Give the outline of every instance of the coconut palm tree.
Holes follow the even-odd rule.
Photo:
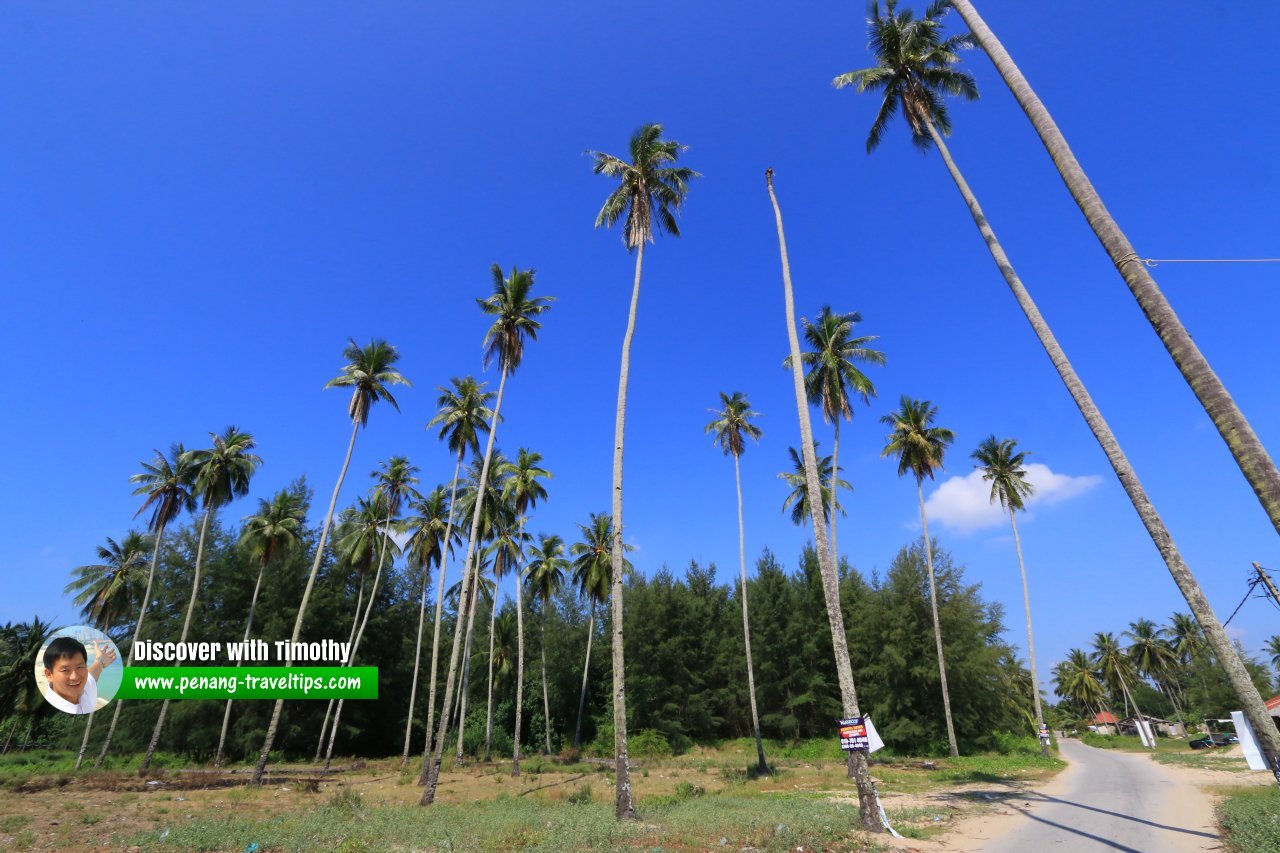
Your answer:
[[[951,4],[934,1],[923,19],[916,20],[910,11],[895,13],[895,3],[887,3],[888,14],[881,16],[878,4],[872,3],[869,25],[870,43],[877,65],[834,78],[835,87],[855,86],[858,91],[883,91],[883,98],[866,144],[869,152],[878,145],[892,116],[900,106],[918,147],[936,147],[1002,275],[1104,453],[1205,635],[1248,719],[1259,735],[1268,763],[1280,773],[1280,731],[1275,730],[1262,697],[1244,665],[1107,424],[1014,269],[989,222],[943,141],[951,127],[943,97],[948,94],[977,99],[977,88],[971,76],[952,67],[959,61],[957,51],[973,43],[970,34],[942,38],[940,22]],[[1247,443],[1245,433],[1240,432],[1241,446]]]
[[[351,338],[343,354],[348,363],[342,367],[340,375],[326,383],[325,388],[336,387],[353,389],[347,412],[352,422],[352,431],[343,464],[329,504],[314,558],[292,631],[291,644],[298,641],[310,596],[323,557],[339,494],[348,469],[359,429],[367,425],[370,409],[379,401],[385,401],[399,412],[399,406],[388,388],[393,385],[411,385],[393,366],[400,358],[397,349],[382,339],[373,339],[366,347],[361,347]],[[252,777],[253,784],[260,784],[278,728],[284,700],[279,698],[275,704],[259,758]],[[292,665],[292,659],[287,659],[287,665]]]
[[[539,600],[541,616],[540,623],[541,639],[540,643],[542,688],[544,702],[545,748],[544,754],[551,754],[551,722],[546,662],[546,620],[553,598],[561,589],[565,581],[565,573],[571,563],[565,558],[566,546],[561,536],[540,534],[538,544],[530,547],[530,560],[525,572],[525,581],[529,594]]]
[[[998,503],[1009,515],[1014,536],[1024,596],[1024,609],[1027,626],[1029,659],[1037,729],[1044,723],[1038,679],[1027,578],[1016,520],[1016,512],[1025,509],[1025,499],[1034,494],[1034,487],[1026,478],[1025,462],[1027,453],[1017,450],[1016,439],[997,440],[993,435],[986,438],[971,455],[982,472],[983,480],[991,483],[989,502]],[[1047,757],[1049,753],[1048,741],[1042,741],[1042,753]]]
[[[518,574],[522,558],[525,535],[523,531],[524,518],[515,516],[514,512],[505,513],[495,526],[493,540],[484,553],[492,559],[492,570],[495,589],[504,577],[514,572]],[[490,630],[487,687],[485,749],[483,759],[487,763],[492,758],[492,742],[495,622],[498,609],[496,599],[490,609]],[[517,738],[516,754],[513,765],[513,776],[519,776],[518,765],[519,742]],[[517,713],[516,732],[519,733],[519,714]],[[507,504],[513,510],[513,505]]]
[[[832,467],[837,470],[841,419],[852,421],[853,413],[849,398],[856,394],[867,406],[876,393],[873,383],[854,363],[882,365],[886,364],[884,354],[866,346],[877,340],[877,336],[852,336],[853,329],[862,319],[859,313],[837,314],[829,305],[822,307],[816,321],[812,323],[802,317],[803,335],[810,349],[802,354],[801,359],[806,369],[805,388],[810,404],[821,407],[825,423],[834,424]],[[837,565],[839,560],[834,515],[828,510],[832,556]]]
[[[1071,700],[1084,707],[1094,718],[1105,705],[1105,690],[1099,678],[1094,659],[1087,653],[1079,649],[1070,649],[1067,658],[1054,668],[1055,692],[1060,697]]]
[[[422,635],[424,627],[426,594],[432,565],[436,567],[442,581],[447,553],[451,554],[460,537],[452,528],[453,506],[452,496],[441,484],[421,500],[412,504],[412,510],[418,514],[406,520],[406,528],[410,533],[407,549],[409,564],[422,572],[417,640],[415,644],[414,674],[411,689],[401,767],[407,766],[421,658]],[[437,598],[437,611],[440,604],[442,589]],[[456,491],[456,470],[454,484]]]
[[[32,663],[57,630],[51,623],[42,622],[37,615],[29,622],[7,623],[0,627],[0,634],[5,640],[0,646],[9,653],[0,660],[0,704],[12,721],[5,737],[5,743],[0,749],[0,754],[7,752],[13,736],[24,720],[27,727],[21,749],[25,750],[33,730],[42,719],[54,713],[55,709],[45,701],[36,681]]]
[[[1266,647],[1266,652],[1269,656],[1273,667],[1280,671],[1280,635],[1274,635],[1267,640]]]
[[[778,477],[793,488],[783,501],[782,512],[792,511],[790,517],[793,524],[803,526],[807,523],[811,514],[808,500],[806,472],[804,457],[790,446],[788,450],[793,466],[793,472],[779,472]],[[832,514],[837,511],[842,515],[847,515],[838,500],[838,489],[852,490],[851,483],[842,479],[836,479],[832,456],[818,456],[818,442],[814,441],[812,445],[818,471],[819,491],[822,501],[821,507],[825,522],[830,530]]]
[[[1157,625],[1150,620],[1143,618],[1131,623],[1124,636],[1132,641],[1127,652],[1138,674],[1152,679],[1169,699],[1184,734],[1186,729],[1180,704],[1173,685],[1173,678],[1177,661],[1176,655],[1160,636],[1160,631]]]
[[[252,435],[229,425],[221,435],[209,433],[214,445],[208,449],[187,451],[185,456],[193,474],[193,486],[204,510],[193,573],[192,590],[178,643],[186,642],[196,602],[207,532],[214,512],[220,507],[248,493],[249,481],[261,462],[260,457],[248,452],[256,446]],[[169,702],[166,698],[162,704],[147,750],[139,767],[139,774],[144,776],[156,749],[166,718]]]
[[[543,460],[542,454],[520,447],[516,461],[504,464],[500,472],[504,479],[503,498],[510,503],[518,521],[517,547],[514,552],[516,581],[517,661],[516,703],[515,707],[513,761],[512,777],[519,777],[519,763],[523,706],[524,654],[523,609],[521,586],[523,544],[528,538],[524,531],[528,511],[548,496],[539,480],[552,478],[551,472],[538,466]]]
[[[751,411],[749,402],[742,393],[736,391],[731,395],[720,392],[721,410],[711,410],[716,416],[705,428],[704,432],[713,434],[713,444],[718,445],[725,454],[733,456],[739,532],[740,589],[751,716],[757,749],[757,768],[760,775],[768,773],[760,729],[755,690],[754,669],[751,650],[745,555],[745,530],[743,521],[740,470],[740,457],[745,448],[745,439],[759,440],[762,435],[761,429],[750,421],[760,413]]]
[[[635,328],[645,243],[652,243],[655,233],[665,232],[676,238],[680,236],[676,218],[687,195],[689,182],[700,175],[690,168],[674,165],[686,146],[662,138],[663,128],[661,124],[647,124],[638,129],[629,140],[629,161],[600,151],[587,151],[593,160],[593,172],[617,179],[620,183],[607,198],[595,219],[595,227],[610,227],[623,219],[622,240],[628,251],[636,254],[634,280],[626,330],[623,339],[615,427],[612,484],[613,549],[612,640],[616,783],[615,813],[618,820],[636,820],[628,766],[623,641],[623,604],[621,578],[623,523],[623,465],[627,388],[630,365],[630,350]]]
[[[500,379],[484,457],[481,466],[466,555],[463,564],[463,584],[461,600],[467,601],[472,572],[467,572],[475,550],[499,416],[506,382],[523,361],[525,339],[536,340],[541,324],[538,318],[551,308],[552,297],[532,297],[535,271],[513,268],[510,276],[504,278],[501,267],[494,263],[492,268],[493,292],[488,298],[476,300],[482,312],[494,319],[483,341],[485,367],[494,360],[498,362]],[[421,780],[425,785],[420,803],[427,806],[433,802],[443,753],[443,740],[446,732],[461,650],[462,622],[461,618],[456,625],[449,669],[447,673],[440,722],[431,760],[425,763]]]
[[[1142,723],[1145,719],[1128,685],[1137,678],[1133,662],[1120,645],[1114,635],[1109,632],[1096,632],[1093,638],[1094,660],[1104,679],[1113,689],[1118,688],[1127,706],[1132,704],[1136,720]],[[1154,742],[1149,747],[1155,749]]]
[[[767,188],[777,227],[784,295],[784,303],[791,369],[799,422],[807,492],[815,536],[815,543],[841,695],[843,715],[848,718],[861,716],[855,682],[853,676],[839,595],[838,572],[827,543],[826,523],[816,515],[827,504],[822,494],[801,366],[801,354],[796,327],[793,291],[782,217],[773,184],[773,169],[767,169],[765,174]],[[861,822],[866,830],[877,833],[881,828],[880,807],[869,772],[866,753],[852,749],[848,754],[848,772],[858,791]]]
[[[579,746],[594,632],[594,619],[596,608],[606,602],[613,588],[612,577],[614,562],[611,553],[616,541],[614,537],[611,517],[604,513],[592,513],[587,525],[578,524],[583,540],[570,545],[570,554],[575,557],[572,564],[573,579],[581,595],[585,597],[589,614],[586,651],[577,720],[573,745],[576,750]],[[631,571],[631,564],[623,557],[623,571]],[[624,545],[625,551],[632,551],[634,546]]]
[[[299,483],[277,493],[271,500],[259,499],[258,512],[245,518],[240,541],[250,555],[258,559],[259,569],[248,613],[243,641],[247,643],[251,635],[255,611],[263,577],[268,566],[300,544],[305,527],[308,500],[306,487]],[[232,704],[230,698],[226,703],[223,720],[213,767],[221,766]],[[236,667],[240,666],[242,660],[237,660]]]
[[[950,753],[957,757],[958,751],[950,707],[937,598],[936,580],[932,560],[932,545],[928,531],[922,483],[926,476],[933,480],[935,470],[941,470],[946,449],[954,440],[954,433],[946,428],[931,426],[938,409],[928,401],[915,401],[904,395],[901,399],[899,410],[883,417],[880,421],[893,430],[886,438],[886,444],[881,457],[895,456],[898,461],[898,477],[910,472],[917,481],[918,495],[929,580],[930,598]]]
[[[1099,196],[1047,109],[1036,95],[1007,52],[968,0],[952,3],[971,30],[975,41],[989,56],[1037,132],[1070,193],[1183,376],[1217,428],[1275,528],[1280,533],[1280,471],[1244,415],[1233,400]]]
[[[483,390],[488,383],[481,383],[469,376],[461,379],[451,378],[452,390],[438,385],[441,394],[437,400],[438,411],[426,427],[440,425],[439,437],[456,457],[455,468],[449,499],[449,513],[446,525],[445,540],[462,539],[453,529],[453,522],[460,468],[465,454],[469,449],[474,459],[479,453],[479,436],[489,430],[488,424],[495,414],[487,407],[496,394]],[[423,757],[425,769],[431,749],[434,721],[443,599],[446,562],[441,561],[434,613],[434,624],[425,743]],[[407,764],[407,749],[408,737],[406,733],[406,748],[401,765]]]
[[[151,604],[151,592],[165,529],[169,523],[183,511],[194,512],[196,503],[192,488],[192,470],[185,460],[185,449],[181,443],[174,443],[168,456],[155,449],[153,461],[141,463],[142,471],[130,477],[130,482],[137,484],[133,494],[137,496],[145,496],[146,500],[135,514],[135,518],[151,508],[151,516],[148,522],[148,530],[154,537],[152,556],[144,592],[125,665],[132,665],[134,650],[140,636],[146,611]],[[117,699],[108,732],[94,766],[101,767],[113,739],[123,702]]]
[[[141,573],[147,562],[147,553],[153,550],[150,536],[130,530],[120,543],[108,537],[106,546],[98,546],[97,553],[101,563],[81,566],[73,570],[73,579],[64,590],[64,594],[77,593],[73,601],[82,607],[82,617],[103,632],[127,617],[143,603]],[[76,769],[80,769],[91,731],[94,713],[87,715],[82,743],[77,756]]]

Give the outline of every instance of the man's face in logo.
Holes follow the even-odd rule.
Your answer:
[[[53,690],[61,697],[74,704],[78,702],[87,684],[88,676],[88,667],[84,655],[76,654],[59,658],[51,669],[46,668],[44,672]]]

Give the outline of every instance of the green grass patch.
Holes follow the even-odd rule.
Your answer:
[[[1227,849],[1239,853],[1280,853],[1280,789],[1273,786],[1239,789],[1221,802],[1217,810],[1218,820]]]
[[[1191,750],[1185,747],[1183,752],[1166,752],[1158,751],[1151,756],[1154,761],[1168,765],[1200,769],[1218,770],[1232,772],[1251,772],[1242,753],[1237,750],[1224,755],[1224,750]]]

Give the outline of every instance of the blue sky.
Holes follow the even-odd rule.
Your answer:
[[[430,485],[449,478],[452,460],[424,426],[448,377],[479,372],[484,320],[473,301],[488,292],[490,264],[537,269],[537,292],[558,298],[510,386],[500,447],[538,449],[556,475],[530,527],[564,535],[608,505],[614,394],[633,263],[616,234],[591,229],[610,182],[592,175],[585,148],[624,153],[628,134],[645,121],[661,121],[698,171],[676,240],[663,239],[647,253],[629,401],[625,521],[642,571],[715,561],[726,581],[737,570],[732,467],[702,432],[720,390],[746,392],[766,434],[742,459],[749,559],[768,545],[791,567],[806,536],[781,514],[788,445],[798,445],[775,236],[762,171],[775,168],[801,315],[813,317],[823,304],[859,313],[890,362],[873,374],[880,396],[842,430],[841,461],[855,487],[838,530],[841,548],[862,571],[882,570],[918,529],[914,488],[880,457],[884,415],[903,393],[932,400],[958,440],[931,498],[933,532],[1008,611],[1009,638],[1022,646],[1020,590],[1008,526],[982,527],[965,484],[971,450],[988,434],[1014,437],[1058,480],[1022,525],[1042,672],[1094,632],[1187,609],[1093,440],[997,273],[938,157],[915,151],[898,125],[872,157],[862,148],[876,102],[829,86],[834,75],[869,64],[861,3],[692,3],[637,19],[635,4],[368,4],[9,4],[0,20],[0,216],[4,359],[12,376],[0,438],[2,619],[79,620],[59,589],[102,540],[136,525],[128,478],[155,447],[198,446],[229,423],[254,433],[265,461],[252,492],[264,497],[303,473],[326,496],[346,449],[346,395],[320,387],[339,370],[345,340],[384,337],[399,347],[413,388],[397,391],[401,413],[379,405],[361,436],[342,502],[352,502],[381,458],[408,454]],[[980,7],[1048,106],[1113,213],[1143,257],[1275,257],[1277,175],[1267,53],[1240,49],[1240,29],[1275,31],[1280,10],[1251,6],[1247,22],[1225,4],[1088,3]],[[952,150],[1024,280],[1114,429],[1187,559],[1223,618],[1240,602],[1253,559],[1280,570],[1275,534],[1229,455],[1071,201],[1038,140],[982,53],[965,55],[984,98],[953,107]],[[1272,319],[1280,309],[1280,268],[1274,265],[1162,265],[1155,276],[1266,445],[1280,447]],[[1230,630],[1255,652],[1280,625],[1262,601],[1246,603]],[[254,508],[248,499],[225,511],[236,520]]]

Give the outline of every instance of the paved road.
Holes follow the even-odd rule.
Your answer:
[[[1196,787],[1176,777],[1173,772],[1144,755],[1092,748],[1071,740],[1060,741],[1062,754],[1072,765],[1041,792],[1009,800],[1004,804],[1024,817],[975,849],[991,853],[1127,851],[1134,853],[1171,853],[1219,849],[1211,802]]]

